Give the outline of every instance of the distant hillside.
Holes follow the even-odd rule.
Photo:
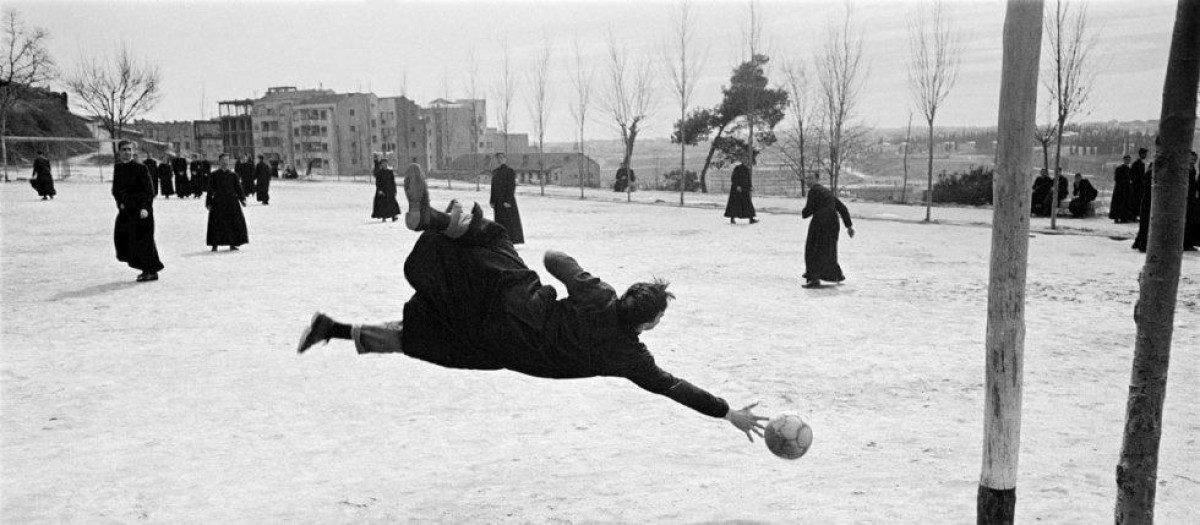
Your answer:
[[[64,94],[43,91],[41,96],[18,102],[8,116],[7,136],[46,136],[91,138],[91,134],[84,120],[68,111]],[[37,149],[45,149],[52,157],[59,158],[77,155],[94,150],[94,143],[34,142],[8,142],[9,165],[23,165],[31,163]]]

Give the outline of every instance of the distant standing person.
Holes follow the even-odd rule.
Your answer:
[[[189,166],[190,170],[190,179],[189,186],[192,198],[197,198],[201,197],[207,188],[208,171],[205,167],[205,161],[201,159],[200,154],[193,154],[193,160]]]
[[[1195,251],[1200,244],[1200,181],[1197,174],[1197,165],[1198,159],[1197,152],[1192,151],[1189,166],[1187,201],[1185,220],[1184,251]]]
[[[815,176],[811,176],[808,182],[809,188],[806,205],[802,212],[802,218],[812,218],[809,228],[805,248],[805,288],[815,288],[820,286],[820,281],[828,281],[838,283],[844,281],[845,277],[838,261],[839,215],[846,228],[849,236],[853,238],[855,233],[848,210],[840,200],[828,189],[821,185]]]
[[[159,257],[154,237],[155,231],[155,220],[152,206],[154,195],[149,174],[144,165],[133,160],[134,142],[123,140],[118,143],[119,161],[113,168],[112,194],[118,207],[114,230],[114,241],[117,259],[142,272],[136,280],[140,282],[158,280],[158,274],[164,267]]]
[[[175,192],[178,198],[182,199],[191,195],[190,182],[188,176],[188,162],[182,154],[173,159],[171,163],[172,170],[174,174],[175,184]]]
[[[520,244],[524,243],[523,230],[519,210],[515,197],[516,178],[514,170],[507,166],[505,153],[496,153],[495,157],[499,165],[492,173],[490,205],[494,210],[494,221],[504,227],[512,244]]]
[[[243,190],[243,194],[247,196],[256,192],[255,184],[254,163],[249,155],[243,155],[239,157],[234,170],[238,177]]]
[[[1049,176],[1047,169],[1040,169],[1039,175],[1033,182],[1031,198],[1031,215],[1036,216],[1050,216],[1050,210],[1047,206],[1050,201],[1050,196],[1053,190],[1054,179]]]
[[[56,191],[52,175],[50,161],[48,160],[44,151],[38,149],[33,164],[33,169],[31,181],[33,187],[42,200],[53,199],[56,194]]]
[[[242,188],[241,182],[232,170],[232,163],[228,154],[222,152],[218,157],[219,169],[210,175],[210,187],[206,197],[206,207],[209,211],[207,230],[206,244],[210,246],[212,251],[217,251],[218,246],[229,246],[230,250],[237,250],[239,245],[248,244],[248,235],[247,226],[242,209],[245,205],[246,196]]]
[[[257,188],[256,200],[264,205],[269,205],[269,193],[272,171],[271,167],[265,160],[264,155],[258,155],[258,162],[255,167],[256,190]]]
[[[1136,220],[1140,221],[1148,217],[1142,217],[1142,211],[1143,197],[1144,190],[1150,186],[1148,178],[1146,160],[1148,153],[1147,148],[1139,148],[1138,153],[1138,159],[1134,161],[1131,166],[1130,179],[1130,200],[1127,202],[1128,206],[1128,213]]]
[[[150,174],[158,179],[158,186],[160,194],[165,198],[169,198],[174,192],[173,172],[172,165],[174,159],[172,154],[169,151],[164,158],[163,162],[159,163],[156,173]]]
[[[1140,205],[1138,214],[1139,218],[1139,227],[1133,244],[1131,248],[1146,254],[1148,243],[1148,234],[1151,218],[1153,177],[1154,165],[1151,163],[1145,167],[1140,179],[1141,181],[1139,185]],[[1139,153],[1146,150],[1143,148]],[[1137,163],[1135,160],[1135,167]]]
[[[395,173],[389,166],[388,159],[379,159],[375,162],[376,167],[374,171],[375,189],[372,218],[378,218],[385,222],[390,217],[394,223],[401,211],[397,199],[397,187],[395,181]]]
[[[749,219],[750,224],[757,224],[756,212],[752,200],[752,177],[750,168],[743,163],[739,163],[734,169],[731,178],[731,185],[726,208],[724,216],[730,219],[730,224],[736,224],[736,218]]]
[[[1126,154],[1122,157],[1123,162],[1114,171],[1114,184],[1112,197],[1109,204],[1109,212],[1108,217],[1118,224],[1129,222],[1135,217],[1131,214],[1129,201],[1132,197],[1130,155]]]
[[[1068,206],[1073,217],[1085,217],[1091,214],[1090,204],[1097,198],[1098,192],[1089,180],[1083,178],[1082,174],[1076,173],[1074,177],[1074,186],[1072,192],[1072,199]]]
[[[151,154],[148,154],[146,158],[143,162],[151,179],[155,196],[159,194],[159,183],[157,175],[158,167],[158,163]]]

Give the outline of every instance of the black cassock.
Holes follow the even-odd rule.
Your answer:
[[[270,166],[264,161],[260,161],[255,167],[256,190],[257,190],[256,200],[264,204],[268,204],[269,200],[269,189],[271,180],[272,170]]]
[[[1131,197],[1131,171],[1130,167],[1123,164],[1114,169],[1114,184],[1112,197],[1109,206],[1109,212],[1108,217],[1117,222],[1126,222],[1133,219],[1133,215],[1130,214],[1130,208],[1129,201]]]
[[[519,209],[515,200],[515,189],[516,185],[515,172],[505,164],[493,170],[492,177],[490,203],[494,210],[494,221],[504,227],[507,231],[509,238],[513,244],[520,244],[524,243],[523,229],[520,217]]]
[[[254,170],[254,164],[248,161],[244,162],[239,161],[235,165],[235,172],[240,180],[244,195],[249,195],[256,192],[256,188]]]
[[[830,191],[820,184],[815,184],[809,191],[806,205],[802,212],[804,218],[812,217],[809,227],[805,248],[805,258],[806,270],[803,277],[808,280],[818,280],[842,282],[845,278],[838,262],[838,243],[840,232],[838,221],[839,214],[847,229],[853,226],[847,207]]]
[[[175,193],[181,198],[191,195],[191,190],[188,177],[188,161],[182,157],[176,157],[171,161],[171,165],[175,181]]]
[[[1088,179],[1081,179],[1079,183],[1075,185],[1072,193],[1073,197],[1069,204],[1069,209],[1074,217],[1085,217],[1090,211],[1088,205],[1096,199],[1098,192]]]
[[[51,171],[51,166],[48,159],[40,158],[35,158],[33,166],[33,176],[31,180],[32,185],[40,197],[52,197],[56,195],[56,191]]]
[[[169,162],[164,160],[165,161],[158,165],[157,172],[153,175],[158,178],[159,184],[160,194],[166,197],[168,197],[174,194],[173,170]]]
[[[192,195],[198,197],[209,190],[209,176],[211,172],[211,164],[206,160],[198,160],[192,162],[190,166],[191,170],[191,176],[190,187]]]
[[[144,165],[134,161],[115,164],[113,173],[112,194],[119,208],[114,229],[114,243],[118,260],[144,272],[156,272],[164,268],[158,254],[154,237],[155,229],[155,220],[152,204],[154,195],[150,177]],[[140,210],[146,210],[149,215],[144,219],[140,217]]]
[[[732,170],[731,185],[724,217],[729,218],[754,218],[756,214],[751,197],[752,183],[751,172],[748,166],[740,164]]]
[[[401,210],[396,198],[397,190],[394,171],[390,169],[376,169],[374,173],[375,185],[375,193],[372,213],[371,217],[380,219],[395,218],[400,214]]]
[[[1132,163],[1130,174],[1130,196],[1126,203],[1127,205],[1127,213],[1133,218],[1141,218],[1144,191],[1151,185],[1144,161],[1139,158]]]
[[[1150,212],[1152,204],[1153,165],[1143,170],[1140,179],[1139,189],[1136,193],[1140,196],[1139,219],[1139,227],[1132,248],[1143,252],[1147,251],[1148,234],[1150,219]]]
[[[151,158],[146,158],[143,162],[151,179],[154,195],[159,194],[159,181],[157,176],[158,170],[158,162]]]
[[[1048,206],[1051,203],[1049,197],[1053,190],[1054,178],[1038,176],[1033,183],[1032,191],[1031,214],[1037,216],[1049,216],[1051,212]]]
[[[1200,246],[1200,180],[1198,180],[1197,170],[1194,167],[1189,169],[1189,177],[1186,214],[1185,219],[1185,247],[1195,247]]]
[[[242,208],[245,198],[240,181],[235,173],[220,168],[209,176],[209,190],[206,197],[206,206],[209,210],[206,245],[211,246],[238,246],[248,243],[248,231]]]

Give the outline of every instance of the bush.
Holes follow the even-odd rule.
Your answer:
[[[675,169],[665,174],[662,189],[668,191],[680,191],[680,169]],[[700,187],[698,176],[695,171],[683,171],[685,185],[685,191],[690,192],[695,192],[699,191]]]
[[[933,186],[932,201],[940,203],[954,203],[970,205],[989,205],[993,203],[992,187],[994,173],[993,169],[981,166],[974,166],[967,172],[947,175],[944,171],[938,175],[938,179]]]

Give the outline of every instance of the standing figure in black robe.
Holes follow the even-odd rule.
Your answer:
[[[1147,148],[1139,148],[1138,153],[1138,159],[1133,162],[1130,173],[1130,200],[1127,202],[1128,206],[1128,212],[1133,219],[1141,221],[1146,218],[1141,215],[1142,211],[1143,195],[1144,190],[1150,186],[1149,176],[1146,170],[1146,160],[1148,153]]]
[[[56,192],[51,170],[51,164],[44,151],[38,149],[33,165],[32,175],[30,180],[33,187],[42,200],[54,199]]]
[[[1083,178],[1081,173],[1076,173],[1074,177],[1074,187],[1072,193],[1073,197],[1069,204],[1069,208],[1073,217],[1085,217],[1091,214],[1090,204],[1097,198],[1098,192],[1089,180]]]
[[[397,189],[394,171],[390,168],[388,159],[377,159],[375,164],[377,167],[374,172],[375,186],[375,193],[372,213],[371,217],[385,221],[390,217],[395,222],[401,212],[397,199]]]
[[[201,197],[207,189],[208,171],[205,169],[204,162],[198,154],[193,154],[193,159],[189,166],[190,170],[190,177],[189,186],[191,190],[191,197],[196,198]]]
[[[515,196],[516,179],[514,170],[507,166],[505,153],[496,153],[495,157],[499,165],[492,173],[490,205],[494,210],[494,221],[502,226],[507,230],[509,239],[515,244],[520,244],[524,243],[523,228]]]
[[[143,165],[147,168],[147,171],[150,176],[153,185],[154,195],[158,195],[159,191],[159,183],[157,175],[158,167],[158,163],[151,155],[147,155],[147,158],[143,161]]]
[[[188,175],[188,162],[182,154],[171,160],[171,167],[174,175],[175,185],[175,192],[178,198],[182,199],[190,196],[192,192]]]
[[[158,274],[164,267],[159,257],[154,237],[155,231],[155,221],[152,206],[154,195],[149,174],[144,165],[133,160],[134,142],[123,140],[118,143],[119,162],[113,168],[112,194],[118,207],[114,230],[114,242],[117,259],[142,272],[136,279],[140,282],[158,280]]]
[[[1114,170],[1114,182],[1112,198],[1109,204],[1109,212],[1108,217],[1118,224],[1129,222],[1132,218],[1129,208],[1129,200],[1132,196],[1131,180],[1130,155],[1124,155],[1122,164]]]
[[[232,163],[228,154],[221,153],[218,159],[221,168],[211,174],[209,181],[209,190],[206,197],[206,207],[209,211],[207,227],[206,244],[210,246],[212,251],[217,251],[218,246],[229,246],[230,250],[237,250],[239,245],[248,244],[248,234],[246,221],[242,209],[245,205],[246,196],[242,188],[241,182],[232,170]]]
[[[165,198],[169,198],[175,191],[172,164],[174,160],[172,154],[168,153],[162,162],[158,164],[157,172],[150,174],[158,179],[158,185],[160,193]]]
[[[256,191],[256,200],[264,205],[269,205],[269,193],[272,171],[270,166],[265,160],[263,155],[258,155],[258,162],[255,167]]]
[[[822,186],[814,176],[809,182],[810,187],[805,208],[801,211],[803,218],[813,217],[809,227],[805,248],[805,261],[806,269],[803,276],[806,280],[805,288],[820,287],[820,281],[843,282],[845,277],[838,261],[839,215],[846,228],[849,236],[853,238],[855,233],[848,210],[840,200],[828,189]]]
[[[730,219],[730,224],[736,224],[736,218],[742,218],[748,219],[751,224],[757,223],[756,212],[752,202],[752,177],[750,168],[743,163],[739,163],[734,169],[731,178],[731,185],[724,216]]]
[[[1185,220],[1184,251],[1195,251],[1200,244],[1200,181],[1197,174],[1197,165],[1198,159],[1197,152],[1192,151],[1189,166],[1186,213]]]
[[[256,192],[256,188],[254,170],[254,165],[251,159],[247,154],[239,157],[234,170],[238,177],[243,190],[244,195],[249,195]]]
[[[422,171],[408,169],[405,185],[409,206],[406,225],[423,232],[404,263],[405,276],[416,292],[403,308],[403,320],[373,325],[339,323],[318,312],[301,335],[298,353],[334,338],[353,341],[359,354],[402,354],[448,368],[483,370],[509,370],[535,377],[561,379],[600,377],[623,377],[646,391],[667,397],[709,417],[726,419],[753,441],[752,432],[761,435],[761,417],[750,412],[754,404],[736,411],[724,400],[661,369],[639,337],[659,323],[672,297],[665,281],[635,283],[620,297],[613,287],[582,269],[574,259],[560,252],[546,252],[544,263],[548,272],[564,284],[569,295],[559,301],[554,286],[542,285],[537,273],[527,267],[508,238],[506,229],[484,218],[478,204],[468,213],[456,202],[451,202],[449,215],[431,208]]]
[[[1048,205],[1053,188],[1054,180],[1048,174],[1047,169],[1042,169],[1033,183],[1031,202],[1031,214],[1034,216],[1050,216],[1050,211]]]
[[[628,163],[622,162],[621,167],[616,171],[614,186],[614,192],[624,192],[631,191],[636,180],[636,176],[633,170],[629,168]]]
[[[1147,251],[1148,233],[1150,225],[1150,212],[1152,203],[1153,167],[1153,162],[1145,168],[1142,178],[1139,193],[1141,199],[1139,213],[1139,227],[1132,248],[1144,253]]]

